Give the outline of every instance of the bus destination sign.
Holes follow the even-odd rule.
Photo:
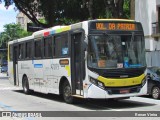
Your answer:
[[[97,23],[91,25],[93,25],[92,28],[98,30],[120,30],[129,31],[127,30],[132,31],[136,30],[136,24],[132,23],[110,23],[97,22]]]

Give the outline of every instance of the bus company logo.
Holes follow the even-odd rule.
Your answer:
[[[2,117],[12,117],[11,114],[11,112],[2,112]]]
[[[54,70],[59,70],[59,64],[51,64],[51,69]]]

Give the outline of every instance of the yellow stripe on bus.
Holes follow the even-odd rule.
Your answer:
[[[142,80],[146,77],[145,76],[143,73],[141,76],[132,78],[127,78],[117,79],[113,79],[107,78],[100,76],[98,78],[99,81],[103,82],[106,87],[117,87],[128,86],[132,86],[136,85],[141,84]]]
[[[66,65],[65,68],[67,70],[68,74],[69,77],[71,75],[70,70],[70,66],[68,65]]]
[[[66,31],[70,30],[72,28],[69,26],[67,26],[63,28],[62,29],[63,32]]]
[[[9,51],[10,53],[10,48],[9,47],[10,47],[8,43],[8,62],[10,61],[10,56]]]
[[[57,29],[56,28],[55,33],[58,33],[70,30],[72,28],[69,26],[65,26],[67,27]]]

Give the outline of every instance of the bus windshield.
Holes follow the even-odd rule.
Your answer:
[[[145,53],[144,48],[145,46],[144,41],[144,37],[141,35],[129,34],[131,35],[90,35],[89,38],[88,57],[88,63],[89,67],[96,68],[110,69],[121,68],[133,68],[142,67],[146,65],[145,58]]]

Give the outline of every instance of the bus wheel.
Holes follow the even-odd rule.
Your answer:
[[[152,93],[152,97],[155,99],[159,99],[160,97],[160,90],[156,85],[154,88],[153,86]]]
[[[63,85],[63,98],[65,102],[70,104],[73,103],[73,99],[74,99],[72,95],[71,88],[68,82],[66,80]]]
[[[25,75],[25,77],[23,77],[23,91],[25,94],[29,94],[30,93],[29,86],[28,79]]]

